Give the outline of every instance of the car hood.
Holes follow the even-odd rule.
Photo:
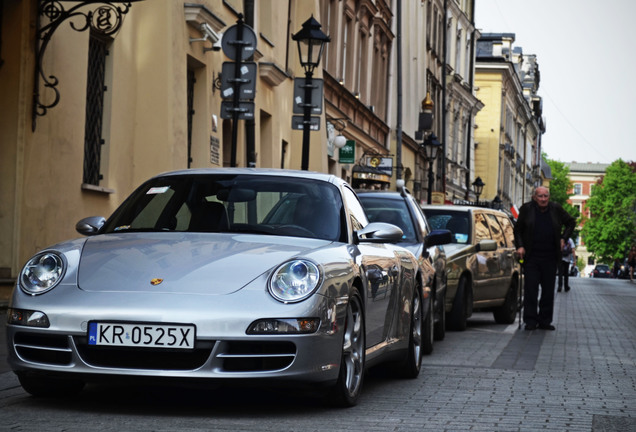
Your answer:
[[[80,289],[93,292],[146,292],[154,294],[159,292],[191,294],[220,295],[228,294],[239,290],[253,280],[284,261],[319,247],[330,245],[328,241],[312,239],[242,234],[186,233],[127,233],[102,235],[87,239],[82,251],[79,264],[78,283]]]

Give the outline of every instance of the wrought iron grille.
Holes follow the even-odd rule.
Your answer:
[[[194,85],[196,81],[194,72],[192,69],[188,69],[187,74],[187,125],[188,129],[187,146],[187,167],[190,168],[192,160],[191,152],[192,148],[192,128],[194,112],[193,106],[194,104]]]
[[[89,47],[87,78],[86,113],[84,155],[83,180],[84,184],[98,185],[103,177],[100,173],[101,147],[104,143],[102,136],[102,126],[104,106],[105,78],[105,72],[106,58],[111,39],[91,31]]]

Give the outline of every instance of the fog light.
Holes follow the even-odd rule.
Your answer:
[[[253,322],[247,329],[247,334],[304,334],[315,333],[318,329],[320,325],[320,319],[316,318],[303,318],[301,319],[264,319]]]
[[[7,320],[8,324],[25,326],[32,327],[48,328],[50,325],[48,318],[43,312],[30,310],[15,309],[9,308],[7,315]]]

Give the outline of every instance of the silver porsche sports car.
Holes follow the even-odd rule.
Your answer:
[[[244,378],[254,383],[290,382],[325,389],[327,400],[346,407],[358,401],[366,367],[388,360],[402,376],[417,377],[422,357],[422,277],[413,253],[394,244],[403,236],[399,227],[384,223],[369,223],[357,196],[346,182],[330,175],[309,172],[239,168],[176,171],[159,175],[142,184],[109,218],[89,217],[78,222],[75,229],[86,237],[54,245],[34,255],[24,266],[10,300],[7,330],[9,362],[27,392],[39,396],[75,393],[89,381],[141,378],[176,378],[181,382],[215,379],[226,383]]]

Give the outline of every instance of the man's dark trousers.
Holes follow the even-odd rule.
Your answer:
[[[523,316],[525,324],[530,326],[539,325],[547,325],[551,324],[553,317],[555,286],[557,263],[553,257],[533,257],[525,261],[524,268],[525,272],[524,291],[524,305]],[[538,303],[538,298],[539,286],[541,286],[541,296]],[[539,307],[539,311],[537,314],[537,302]]]

